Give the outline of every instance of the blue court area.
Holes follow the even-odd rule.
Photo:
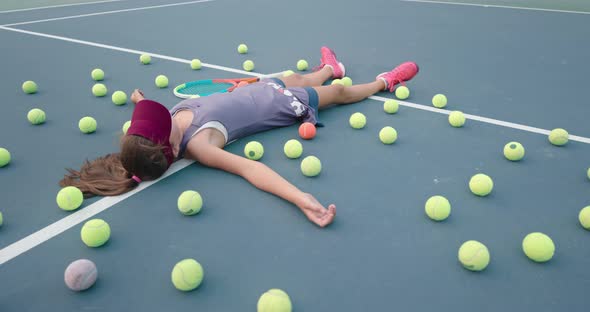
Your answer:
[[[471,1],[457,0],[453,1],[453,0],[406,0],[404,1],[412,2],[435,3],[457,5],[473,6],[496,7],[512,9],[518,9],[544,11],[561,12],[565,12],[569,11],[578,14],[583,14],[590,13],[590,3],[585,1],[573,0],[552,1],[550,0],[538,0],[534,1],[526,0],[475,0]]]
[[[585,95],[590,45],[586,39],[590,20],[587,14],[401,1],[340,2],[219,0],[202,2],[128,0],[64,6],[69,1],[0,5],[0,11],[27,8],[34,10],[0,13],[2,112],[0,116],[0,145],[12,153],[12,163],[0,169],[0,210],[5,221],[0,230],[0,310],[5,311],[178,311],[255,311],[258,297],[270,288],[281,288],[290,294],[294,311],[470,311],[476,308],[483,311],[585,311],[589,281],[590,233],[577,222],[580,209],[590,204],[587,170],[590,165],[590,133],[586,119],[590,112]],[[170,108],[180,100],[171,93],[174,86],[195,79],[246,77],[240,66],[246,58],[256,62],[255,74],[270,74],[294,68],[299,58],[317,66],[321,45],[333,47],[355,83],[367,82],[405,60],[420,64],[420,72],[408,85],[412,95],[393,116],[383,112],[383,99],[395,97],[386,92],[356,104],[330,108],[319,113],[324,125],[313,140],[303,142],[305,156],[314,155],[322,160],[322,173],[313,179],[301,175],[300,160],[289,160],[283,153],[283,143],[298,136],[296,126],[268,131],[234,142],[225,149],[240,156],[247,141],[259,140],[266,150],[262,161],[305,192],[313,193],[324,205],[335,203],[339,212],[333,224],[323,229],[315,226],[292,204],[258,190],[239,177],[186,161],[175,164],[168,176],[126,197],[88,199],[77,212],[59,210],[54,200],[66,167],[79,168],[83,161],[117,151],[122,126],[131,116],[133,105],[113,106],[110,97],[114,91],[141,88],[148,96]],[[67,289],[62,278],[67,264],[84,257],[97,263],[98,282],[84,293]],[[206,276],[198,289],[185,293],[174,289],[169,277],[175,262],[192,257],[202,264]],[[492,254],[489,266],[482,272],[469,272],[457,261],[457,250],[467,239],[483,242]],[[522,253],[521,240],[530,232],[543,232],[552,238],[556,247],[554,258],[543,264],[532,262]],[[101,248],[88,248],[79,237],[85,220],[101,218],[111,225],[111,239]],[[435,223],[424,214],[424,203],[432,195],[444,195],[452,204],[450,218]],[[184,190],[197,190],[204,198],[204,209],[196,216],[181,216],[175,202]],[[468,189],[469,178],[483,172],[494,179],[494,191],[487,197],[476,197]],[[108,95],[100,99],[91,94],[91,69],[103,68]],[[525,159],[511,163],[501,154],[505,143],[518,140],[526,149]],[[570,142],[561,148],[548,143],[547,131],[557,127],[569,130]],[[98,132],[85,136],[77,128],[79,118],[92,115],[98,121]],[[470,115],[463,129],[450,127],[446,114],[455,109]],[[377,135],[384,126],[395,127],[399,139],[392,145],[382,145]],[[37,126],[29,124],[25,114],[34,107],[46,111],[47,123]],[[367,115],[367,127],[353,130],[347,120],[356,111]],[[445,110],[432,108],[431,97],[438,93],[445,93],[450,101]],[[36,80],[39,93],[27,96],[19,89],[24,80]],[[157,89],[153,79],[161,73],[170,79],[169,88]],[[206,65],[200,70],[191,70],[187,62],[197,57]],[[152,53],[151,65],[140,65],[140,53]],[[250,46],[248,54],[240,55],[235,49],[242,41]]]

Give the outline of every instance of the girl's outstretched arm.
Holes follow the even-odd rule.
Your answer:
[[[217,168],[238,175],[242,177],[261,190],[271,193],[288,201],[299,207],[309,220],[321,227],[324,227],[332,222],[336,213],[336,207],[332,203],[327,209],[322,205],[310,194],[305,193],[301,191],[263,163],[247,159],[228,152],[219,147],[198,138],[194,138],[187,147],[189,154],[202,164],[210,167]]]

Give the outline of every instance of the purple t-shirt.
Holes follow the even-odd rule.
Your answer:
[[[276,80],[267,79],[259,82],[235,89],[230,93],[220,93],[198,98],[184,100],[173,107],[170,111],[172,115],[181,110],[192,110],[194,117],[190,127],[185,131],[180,147],[179,158],[183,157],[187,145],[191,138],[206,125],[213,123],[222,125],[226,139],[226,144],[240,138],[259,132],[274,128],[288,126],[300,122],[310,122],[316,125],[315,109],[309,106],[309,96],[305,88],[283,88]],[[204,128],[218,128],[213,126]]]

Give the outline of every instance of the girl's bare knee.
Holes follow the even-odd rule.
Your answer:
[[[345,98],[346,88],[345,86],[339,84],[335,84],[330,86],[332,89],[337,98],[341,99]]]
[[[306,79],[303,75],[299,74],[295,73],[297,74],[293,74],[294,78],[296,82],[299,86],[306,86],[307,84]]]
[[[305,79],[302,75],[295,73],[281,79],[285,82],[285,83],[287,87],[298,87],[305,86]]]
[[[340,84],[335,84],[330,86],[336,94],[340,95],[344,94],[345,90],[345,86],[344,86]]]

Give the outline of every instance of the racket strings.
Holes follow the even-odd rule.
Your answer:
[[[188,85],[184,88],[178,90],[179,93],[184,94],[199,95],[203,96],[224,91],[233,86],[233,84],[227,83],[213,83],[211,84],[202,84]]]

